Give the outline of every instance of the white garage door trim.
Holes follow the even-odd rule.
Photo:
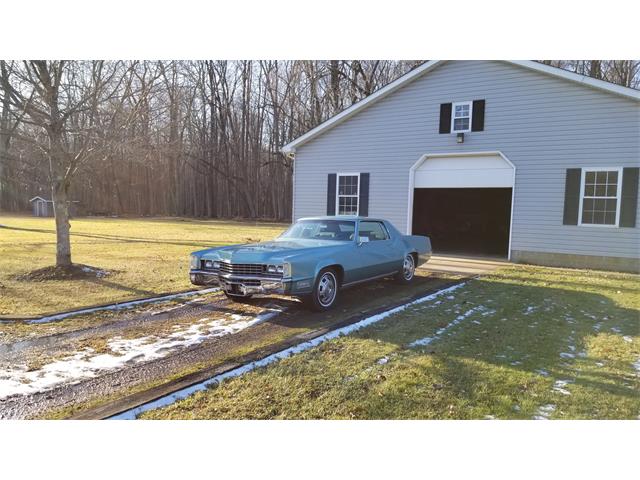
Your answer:
[[[490,151],[486,152],[444,153],[432,153],[423,155],[410,169],[406,234],[412,234],[412,228],[414,193],[414,188],[512,188],[512,194],[511,213],[509,229],[508,258],[511,259],[511,238],[513,220],[516,167],[501,151]],[[451,162],[451,158],[457,158],[458,162]]]

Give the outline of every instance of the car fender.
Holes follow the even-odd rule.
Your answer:
[[[314,278],[314,282],[316,278],[317,280],[318,275],[322,269],[332,266],[338,265],[342,269],[344,274],[345,268],[341,261],[334,257],[335,258],[326,258],[318,261],[315,269]]]
[[[406,255],[410,253],[416,255],[417,259],[417,267],[427,262],[431,258],[432,250],[430,239],[426,236],[412,235],[403,235],[403,241],[406,246]]]
[[[345,257],[349,255],[349,248],[341,247],[338,251],[334,250],[330,252],[325,252],[321,255],[296,255],[288,257],[284,260],[292,264],[292,280],[295,282],[310,280],[313,285],[320,271],[328,266],[339,265],[345,271],[349,268],[345,264]]]

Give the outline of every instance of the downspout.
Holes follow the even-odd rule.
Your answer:
[[[292,211],[291,216],[292,214],[291,220],[293,224],[295,221],[295,205],[296,173],[295,149],[285,151],[283,148],[281,151],[287,158],[291,159],[293,163],[292,182]]]

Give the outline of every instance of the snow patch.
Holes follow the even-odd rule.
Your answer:
[[[534,371],[539,375],[546,377],[550,375],[549,372],[543,369],[538,369]]]
[[[467,282],[463,282],[386,311],[366,318],[358,322],[332,331],[308,341],[280,351],[266,357],[213,377],[207,380],[191,386],[111,417],[109,419],[134,419],[143,412],[150,410],[167,406],[185,398],[197,392],[205,390],[210,387],[218,384],[224,380],[240,376],[257,368],[264,367],[270,364],[310,349],[337,337],[349,334],[385,319],[390,316],[403,311],[409,307],[430,301],[442,295],[450,293],[465,286]]]
[[[113,352],[97,354],[90,347],[47,364],[36,370],[28,371],[26,366],[0,370],[0,399],[13,395],[26,395],[49,390],[63,383],[72,382],[76,383],[85,379],[94,377],[103,372],[121,368],[129,362],[137,363],[156,359],[166,356],[169,352],[178,348],[185,348],[202,342],[207,339],[236,333],[249,327],[265,321],[282,312],[277,309],[272,309],[255,316],[246,316],[242,317],[226,315],[221,319],[204,318],[186,328],[176,329],[165,337],[149,336],[131,339],[116,337],[107,342],[107,347]]]
[[[557,380],[552,388],[552,391],[563,394],[564,395],[571,395],[571,392],[565,388],[569,384],[574,382],[570,380]]]
[[[478,305],[457,316],[455,319],[445,326],[439,329],[431,336],[419,339],[409,344],[409,347],[424,346],[429,344],[438,339],[449,330],[457,325],[470,316],[477,313],[483,314],[486,312],[495,313],[495,310],[492,310],[482,305]],[[475,340],[479,342],[479,339]]]
[[[389,358],[385,356],[385,357],[379,359],[377,362],[378,365],[383,365],[388,363],[389,362]]]
[[[631,336],[626,335],[622,337],[625,342],[631,343],[633,340]]]
[[[102,278],[109,275],[111,273],[105,270],[93,268],[86,266],[82,266],[81,270],[86,273],[94,273],[98,278]]]
[[[173,311],[184,307],[184,305],[180,304],[168,308],[157,311],[152,312],[151,315],[151,316],[155,316]]]
[[[547,404],[540,406],[533,417],[534,420],[548,420],[550,415],[555,411],[556,407],[556,405],[552,404]]]

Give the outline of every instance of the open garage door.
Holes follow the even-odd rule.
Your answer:
[[[509,249],[514,169],[511,163],[499,154],[485,154],[483,155],[443,156],[426,157],[415,167],[412,215],[412,233],[427,235],[431,238],[434,253],[466,254],[509,257]]]

